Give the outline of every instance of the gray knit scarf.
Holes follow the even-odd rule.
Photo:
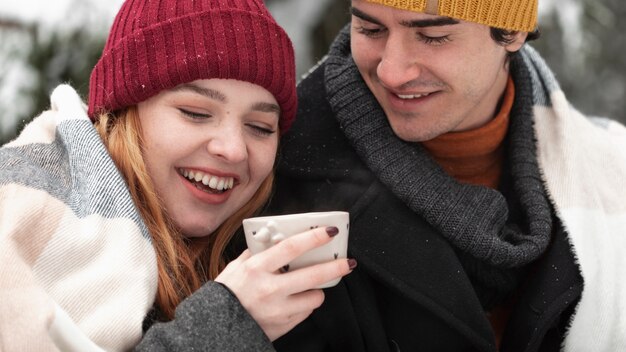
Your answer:
[[[500,192],[486,187],[462,184],[446,174],[419,143],[406,143],[395,136],[382,109],[363,81],[350,53],[348,25],[335,40],[326,60],[325,80],[330,103],[343,131],[365,163],[391,191],[411,209],[422,217],[454,246],[485,308],[489,308],[503,299],[518,283],[521,268],[534,261],[545,251],[551,238],[552,226],[551,208],[541,178],[537,162],[534,132],[531,118],[533,102],[530,76],[520,56],[512,59],[511,68],[516,87],[516,96],[510,119],[506,171],[511,184],[506,197]]]

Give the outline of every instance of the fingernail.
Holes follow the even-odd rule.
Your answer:
[[[331,226],[333,227],[326,227],[326,229],[325,229],[329,237],[333,237],[338,234],[339,231],[337,227]]]
[[[349,267],[350,270],[353,270],[357,265],[357,261],[355,259],[351,258],[347,260]]]

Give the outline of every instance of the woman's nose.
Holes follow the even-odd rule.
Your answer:
[[[209,153],[230,163],[238,163],[246,160],[248,156],[247,144],[246,144],[243,132],[240,128],[229,127],[221,129],[211,137],[207,144],[207,149]]]

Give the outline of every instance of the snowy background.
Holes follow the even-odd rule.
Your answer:
[[[0,0],[0,143],[8,140],[35,114],[44,109],[50,90],[60,82],[70,82],[85,95],[91,68],[99,56],[111,21],[124,0]],[[617,20],[626,17],[626,2],[619,0],[540,0],[540,26],[543,37],[532,44],[544,55],[556,73],[564,89],[576,106],[585,113],[610,117],[626,123],[626,57],[622,53],[626,44],[624,21]],[[304,73],[323,55],[335,33],[348,19],[347,0],[266,0],[268,6],[280,24],[287,30],[295,46],[298,74]]]

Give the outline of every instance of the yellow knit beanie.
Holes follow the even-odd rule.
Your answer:
[[[449,17],[461,20],[483,24],[493,27],[509,30],[518,31],[531,32],[536,29],[538,0],[366,0],[366,1],[405,10],[420,12],[436,15]]]

